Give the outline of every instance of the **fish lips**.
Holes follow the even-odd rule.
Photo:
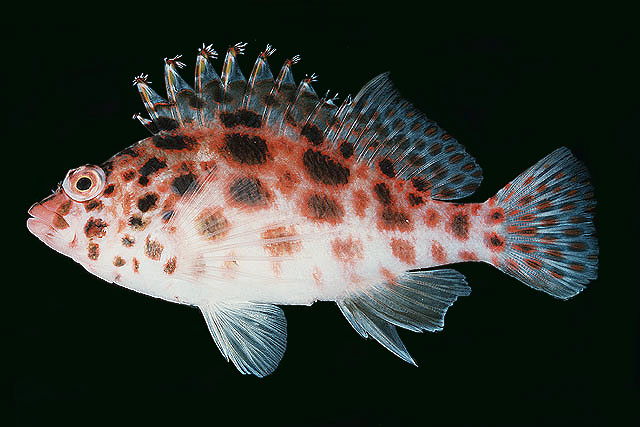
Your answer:
[[[45,206],[45,201],[35,203],[28,209],[28,213],[31,217],[27,219],[27,227],[30,232],[49,247],[61,253],[66,253],[65,249],[69,248],[75,239],[75,233],[69,233],[70,229],[69,225],[62,216],[56,212],[49,209]],[[67,241],[67,234],[71,239]]]

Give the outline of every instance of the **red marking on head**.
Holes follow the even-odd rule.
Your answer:
[[[429,208],[425,212],[424,217],[424,221],[427,226],[431,228],[438,226],[440,219],[439,213],[434,209]]]
[[[441,264],[442,264],[446,263],[447,259],[447,257],[443,247],[439,242],[434,241],[432,244],[431,248],[432,258],[437,262]]]
[[[331,242],[333,255],[340,261],[347,264],[357,260],[363,259],[363,245],[359,239],[354,239],[350,236],[346,239],[342,239],[336,238]]]
[[[485,244],[490,250],[499,253],[505,250],[506,244],[504,237],[494,232],[489,233],[485,233],[484,238]]]
[[[391,239],[391,246],[393,255],[401,261],[409,265],[415,265],[416,259],[415,248],[413,244],[406,240],[402,239]]]
[[[463,250],[458,252],[458,254],[459,258],[465,261],[477,261],[478,259],[477,255],[473,252]]]
[[[367,209],[369,204],[369,198],[364,190],[355,190],[353,193],[352,198],[354,210],[357,216],[361,218],[364,218]]]

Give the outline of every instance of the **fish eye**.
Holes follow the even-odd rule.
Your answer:
[[[67,196],[76,201],[82,202],[89,200],[100,194],[103,190],[105,185],[106,179],[105,173],[100,167],[91,165],[86,165],[69,171],[64,179],[62,187]]]

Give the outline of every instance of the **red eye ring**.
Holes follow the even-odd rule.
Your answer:
[[[106,182],[106,177],[104,172],[100,167],[91,165],[84,166],[70,170],[67,174],[62,185],[63,189],[67,196],[76,201],[83,202],[91,199],[102,193]]]

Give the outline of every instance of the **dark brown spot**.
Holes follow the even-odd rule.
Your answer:
[[[177,257],[174,256],[167,261],[164,266],[164,272],[168,274],[172,274],[175,271],[177,263]]]
[[[89,212],[93,210],[98,210],[98,211],[102,209],[103,205],[102,201],[93,199],[85,203],[84,205],[86,212]]]
[[[55,228],[60,229],[65,229],[70,226],[69,225],[64,219],[61,215],[57,214],[54,213],[52,222]]]
[[[258,179],[254,177],[242,177],[234,180],[230,186],[229,189],[231,197],[237,202],[249,206],[255,206],[259,204],[264,204],[268,199],[268,194]]]
[[[93,237],[99,238],[103,237],[106,233],[105,228],[109,225],[101,219],[97,218],[91,217],[85,225],[84,229],[85,235],[89,238],[95,238]]]
[[[88,248],[88,258],[92,260],[97,260],[99,256],[100,252],[99,249],[99,245],[96,243],[89,243]]]
[[[468,239],[469,235],[469,218],[467,214],[460,212],[454,214],[450,224],[452,232],[455,236],[462,240]]]
[[[514,245],[514,249],[526,253],[531,253],[535,252],[535,248],[533,245],[521,243],[522,244],[518,244]]]
[[[162,252],[164,248],[162,244],[156,240],[152,240],[148,235],[145,242],[144,252],[146,256],[153,260],[159,260],[161,256]]]
[[[530,267],[537,270],[541,268],[542,266],[541,262],[537,260],[533,259],[525,259],[525,263]]]
[[[307,200],[307,206],[309,210],[310,217],[315,219],[332,222],[338,222],[344,215],[344,210],[337,201],[330,197],[322,194],[312,194]]]
[[[440,153],[442,146],[440,143],[436,143],[429,147],[428,151],[431,156],[434,156]]]
[[[425,203],[422,197],[413,193],[409,193],[408,197],[408,201],[411,207],[412,206],[417,206],[421,205]]]
[[[394,178],[395,176],[395,172],[393,164],[391,160],[387,158],[381,160],[378,164],[379,168],[382,173],[390,178]]]
[[[341,185],[347,183],[350,175],[349,169],[345,167],[337,161],[326,155],[320,152],[309,149],[303,154],[303,165],[313,180],[328,185]]]
[[[71,205],[71,200],[67,200],[58,206],[56,213],[63,216],[67,215],[69,213]]]
[[[192,173],[186,173],[188,174],[181,175],[173,179],[171,183],[171,186],[174,192],[182,196],[183,195],[192,188],[196,180],[196,176]]]
[[[344,141],[339,147],[339,150],[343,158],[347,159],[351,157],[354,153],[354,149],[353,145],[349,142]]]
[[[117,267],[120,267],[126,264],[126,262],[122,257],[118,256],[116,256],[113,261],[113,265]]]
[[[382,210],[381,217],[384,228],[389,229],[396,229],[405,230],[409,228],[408,216],[401,212],[394,209],[390,206],[387,206]]]
[[[115,185],[113,184],[109,184],[105,189],[103,193],[104,196],[108,196],[112,194],[115,188]]]
[[[122,237],[122,245],[126,247],[132,247],[135,243],[135,239],[134,237],[127,234],[126,235]]]
[[[153,135],[152,138],[154,144],[157,148],[171,150],[176,150],[191,149],[195,143],[194,139],[186,135],[179,135],[181,134],[174,135],[168,134],[170,135]]]
[[[204,209],[195,220],[196,229],[199,234],[209,240],[215,240],[224,236],[227,232],[229,228],[229,223],[220,210],[208,209]]]
[[[456,153],[449,158],[449,162],[454,164],[460,162],[464,157],[465,156],[461,153]]]
[[[138,209],[143,212],[146,212],[153,209],[157,208],[158,194],[150,192],[139,198],[137,202]]]
[[[130,227],[134,229],[139,231],[145,229],[148,224],[148,222],[142,219],[143,218],[139,215],[135,215],[131,217],[130,216],[129,223]]]
[[[425,179],[421,177],[413,177],[411,181],[415,189],[420,192],[425,192],[431,189],[431,184]]]
[[[162,169],[167,167],[166,162],[158,160],[156,157],[152,157],[152,158],[146,161],[142,167],[138,171],[142,177],[147,177],[152,174]],[[145,185],[147,184],[142,184]]]
[[[374,194],[376,198],[380,203],[384,205],[388,205],[392,203],[390,191],[388,186],[384,183],[379,183],[374,186]]]
[[[153,120],[154,129],[152,130],[156,133],[162,131],[168,131],[173,130],[178,128],[179,126],[178,122],[169,117],[159,116]]]
[[[221,122],[224,127],[228,128],[232,128],[239,125],[251,128],[258,128],[262,126],[262,121],[260,116],[256,113],[252,111],[244,109],[241,109],[235,112],[221,112],[219,117]]]
[[[252,136],[245,134],[235,133],[225,134],[225,148],[234,160],[240,163],[250,165],[257,165],[265,163],[268,155],[268,149],[265,140],[257,136]]]
[[[324,136],[321,130],[317,126],[313,124],[307,123],[302,128],[300,132],[301,136],[304,136],[312,145],[316,146],[321,144],[324,140]]]
[[[571,242],[569,245],[569,249],[573,250],[571,251],[580,252],[584,251],[587,249],[587,245],[583,242],[575,241],[577,242]]]
[[[144,187],[144,186],[148,185],[149,181],[149,178],[145,176],[141,176],[138,180],[139,184]]]
[[[135,176],[135,170],[131,170],[124,172],[122,175],[123,179],[128,182],[129,181],[131,181]]]

